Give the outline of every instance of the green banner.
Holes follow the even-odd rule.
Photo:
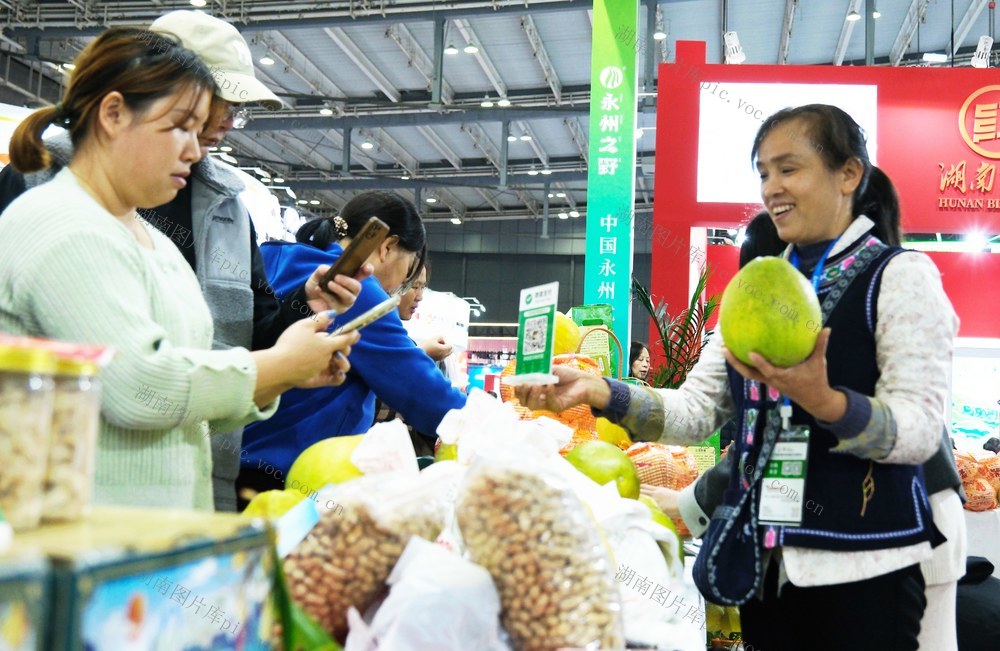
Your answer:
[[[638,0],[595,0],[593,7],[593,28],[585,271],[584,276],[584,301],[588,304],[606,303],[613,306],[613,331],[627,350],[630,341],[633,232],[633,211],[635,183],[635,129],[637,114],[636,91],[637,77],[635,40],[638,24]]]

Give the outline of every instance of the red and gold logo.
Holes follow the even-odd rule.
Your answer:
[[[959,126],[961,134],[966,144],[976,153],[989,159],[1000,159],[1000,124],[998,124],[998,115],[1000,115],[1000,85],[989,85],[981,88],[973,92],[965,101],[961,109],[959,117]]]

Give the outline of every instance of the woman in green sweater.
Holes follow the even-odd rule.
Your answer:
[[[272,415],[279,395],[289,388],[340,385],[349,366],[345,357],[358,336],[329,337],[324,331],[332,319],[325,313],[290,326],[271,349],[252,352],[242,348],[212,351],[212,319],[194,274],[172,241],[137,218],[136,208],[163,205],[186,185],[191,165],[201,157],[197,136],[207,118],[213,83],[210,71],[195,55],[162,36],[145,30],[113,28],[96,39],[80,54],[61,104],[34,112],[16,129],[10,145],[11,164],[22,173],[39,169],[48,162],[40,134],[52,123],[67,128],[76,152],[71,162],[51,182],[27,192],[8,207],[0,224],[0,331],[109,346],[116,352],[104,373],[104,389],[97,459],[95,501],[104,503],[212,509],[210,436]],[[327,289],[350,305],[361,288],[357,280],[340,278]]]

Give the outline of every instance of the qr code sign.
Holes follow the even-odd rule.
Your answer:
[[[526,319],[524,324],[525,332],[523,347],[523,355],[529,355],[543,353],[545,352],[545,348],[548,323],[546,316],[540,316]]]

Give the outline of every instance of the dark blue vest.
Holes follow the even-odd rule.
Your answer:
[[[777,527],[777,545],[847,551],[895,548],[938,539],[925,490],[921,466],[876,463],[850,454],[832,452],[838,441],[831,432],[819,426],[812,416],[793,403],[792,424],[810,426],[809,458],[803,503],[803,521],[801,527]],[[873,309],[877,303],[882,266],[902,249],[887,246],[867,234],[828,261],[818,296],[822,305],[834,294],[840,299],[823,324],[832,328],[827,357],[829,385],[847,387],[864,395],[873,396],[879,375],[876,358]],[[755,431],[748,464],[756,465],[768,415],[777,418],[775,396],[747,381],[727,365],[740,434],[734,442],[737,458],[743,453],[745,427]],[[862,484],[871,469],[875,489],[863,513]],[[729,489],[740,490],[741,474],[735,463]]]

